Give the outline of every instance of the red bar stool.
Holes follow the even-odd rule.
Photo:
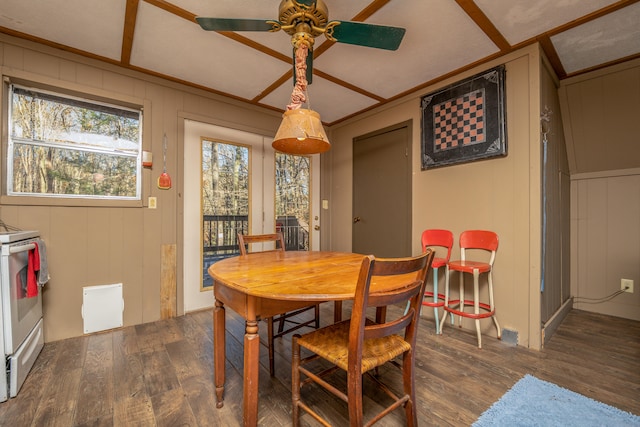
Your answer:
[[[438,292],[438,272],[440,267],[445,267],[449,261],[454,240],[453,234],[450,230],[432,229],[428,229],[423,231],[421,238],[423,252],[426,252],[427,248],[445,248],[447,251],[445,258],[435,257],[432,262],[433,278],[433,291],[425,291],[424,296],[432,298],[432,301],[425,299],[422,300],[422,306],[434,307],[434,316],[436,329],[436,333],[442,334],[439,321],[439,308],[444,306],[445,295]]]
[[[498,236],[495,232],[480,230],[466,230],[460,236],[461,260],[448,262],[446,272],[444,314],[440,327],[440,334],[448,312],[460,316],[459,327],[462,323],[462,317],[474,319],[476,328],[479,348],[481,348],[481,338],[480,319],[491,317],[495,323],[498,339],[501,339],[501,330],[495,315],[495,310],[492,279],[492,269],[498,245]],[[460,283],[459,300],[449,300],[449,286],[451,271],[459,271]],[[464,300],[464,273],[473,274],[474,282],[474,300]],[[479,275],[487,273],[489,303],[479,301]],[[490,253],[489,262],[466,260],[466,250],[483,250]],[[465,306],[473,306],[473,313],[465,312]]]

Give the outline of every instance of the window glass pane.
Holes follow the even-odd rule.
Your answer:
[[[203,289],[212,286],[212,279],[206,271],[209,265],[221,259],[239,254],[237,239],[237,232],[248,233],[249,207],[249,147],[239,145],[203,140],[202,145],[202,200],[203,222],[203,265],[205,269],[203,276]]]
[[[276,229],[284,234],[286,250],[309,250],[310,199],[311,178],[310,163],[311,159],[307,156],[292,155],[276,152],[275,156],[276,168],[275,198],[276,208]]]
[[[113,156],[106,154],[53,147],[36,146],[18,143],[13,144],[13,193],[41,195],[43,193],[70,196],[111,196],[136,198],[136,157]]]
[[[11,85],[11,93],[8,194],[18,195],[62,195],[66,197],[114,198],[140,199],[140,187],[141,111],[112,106]]]

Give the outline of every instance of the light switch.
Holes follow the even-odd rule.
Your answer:
[[[157,198],[155,197],[149,197],[148,200],[148,208],[151,209],[156,209],[157,207]]]
[[[325,211],[326,209],[327,211],[329,204],[327,199],[323,199],[322,202],[322,207]]]

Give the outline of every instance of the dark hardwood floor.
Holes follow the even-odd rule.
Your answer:
[[[18,396],[0,405],[0,426],[236,426],[242,424],[242,349],[243,321],[231,311],[227,309],[227,378],[224,407],[216,410],[213,383],[212,311],[206,310],[177,318],[46,344]],[[417,360],[417,376],[419,421],[422,426],[469,426],[526,373],[635,414],[640,415],[640,322],[574,310],[569,314],[543,351],[539,352],[507,344],[489,337],[483,337],[483,350],[477,349],[475,333],[446,326],[442,336],[435,336],[433,321],[422,319]],[[276,378],[270,378],[265,350],[261,359],[259,417],[261,426],[290,426],[290,337],[276,340]],[[345,404],[316,389],[302,393],[337,426],[347,425]],[[399,426],[405,424],[403,411],[399,410],[381,422],[381,426]],[[368,386],[365,391],[365,410],[375,407],[376,390]],[[380,372],[399,386],[401,377],[396,368],[386,368]],[[322,317],[327,320],[333,317],[332,304],[324,304]],[[301,425],[317,425],[305,415]]]

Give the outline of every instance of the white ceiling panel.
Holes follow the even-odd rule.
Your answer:
[[[208,1],[198,0],[174,0],[171,3],[198,16],[203,16],[221,18],[264,19],[277,19],[277,13],[278,3],[274,1],[256,0],[212,0]]]
[[[214,32],[203,31],[198,25],[142,2],[139,8],[130,64],[135,66],[158,71],[163,74],[223,92],[249,99],[253,98],[290,68],[289,64],[242,45]]]
[[[427,2],[398,2],[390,4],[374,15],[368,22],[384,23],[393,26],[406,27],[407,31],[398,51],[389,51],[337,43],[314,62],[316,67],[341,79],[380,96],[387,98],[415,87],[434,78],[494,53],[498,50],[493,43],[454,2],[447,0],[434,0]]]
[[[172,3],[198,16],[221,18],[244,19],[253,19],[278,20],[278,1],[252,0],[219,0],[213,1],[191,0],[178,0]],[[250,32],[240,32],[239,34],[283,54],[290,56],[292,48],[290,41],[290,36],[281,30],[280,32],[274,33]]]
[[[615,3],[616,0],[489,0],[474,0],[477,4],[507,40],[513,45],[529,39],[609,5]]]
[[[30,0],[0,0],[0,26],[31,35],[63,45],[114,60],[120,60],[121,56],[122,40],[126,4],[126,0],[76,0],[54,1]]]
[[[308,95],[310,102],[310,107],[314,110],[320,113],[322,121],[327,122],[332,122],[346,116],[356,113],[377,103],[374,99],[365,96],[359,93],[352,91],[320,77],[314,76],[312,84],[308,86]],[[292,83],[286,83],[260,101],[264,104],[272,106],[284,110],[291,100],[291,95],[293,88]],[[309,108],[309,105],[304,104],[302,108]]]
[[[628,7],[574,28],[551,38],[555,48],[559,55],[566,72],[571,73],[629,56],[640,53],[640,2]]]

